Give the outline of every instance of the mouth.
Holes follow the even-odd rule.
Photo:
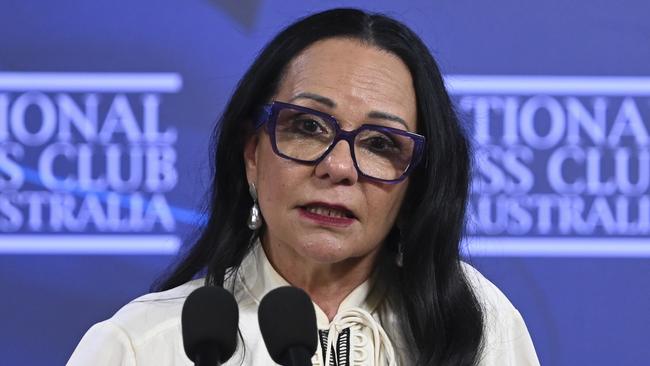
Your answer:
[[[304,210],[311,213],[323,216],[339,218],[347,218],[354,219],[355,216],[350,210],[343,206],[337,205],[333,205],[317,202],[315,203],[311,203],[307,205],[300,207]]]
[[[338,205],[333,205],[320,202],[314,202],[300,207],[300,210],[303,216],[318,222],[326,224],[332,224],[338,226],[342,225],[346,226],[351,224],[356,218],[353,212],[344,206]]]

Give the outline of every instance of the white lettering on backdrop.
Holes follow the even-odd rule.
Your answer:
[[[179,92],[182,82],[177,74],[132,74],[110,73],[79,74],[71,73],[0,73],[0,232],[29,233],[174,233],[177,222],[165,195],[176,187],[178,181],[176,148],[177,130],[159,119],[163,93]]]

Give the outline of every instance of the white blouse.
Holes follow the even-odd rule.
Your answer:
[[[127,304],[112,317],[91,327],[84,336],[66,365],[115,365],[134,366],[193,365],[184,353],[181,331],[181,311],[185,298],[195,289],[204,285],[204,279],[198,279],[166,291],[144,295]],[[348,366],[411,365],[409,346],[404,344],[398,332],[397,319],[385,306],[379,306],[382,295],[372,290],[369,280],[350,293],[340,305],[336,316],[331,323],[323,311],[315,304],[319,340],[318,350],[311,360],[314,365],[323,366],[327,365]],[[486,329],[480,366],[539,365],[531,339],[522,317],[499,289],[467,263],[463,267],[484,308]],[[267,351],[258,326],[257,313],[259,302],[266,293],[275,288],[289,285],[270,264],[260,244],[244,260],[236,278],[230,284],[239,307],[239,327],[245,348],[240,343],[232,358],[224,366],[247,365],[275,365]]]

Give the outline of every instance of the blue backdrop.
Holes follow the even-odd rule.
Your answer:
[[[128,300],[147,292],[153,280],[169,266],[202,220],[196,214],[209,181],[208,137],[214,123],[239,78],[266,41],[297,17],[334,6],[354,6],[387,13],[409,24],[422,37],[437,58],[476,147],[476,169],[466,252],[472,262],[505,292],[523,314],[543,365],[640,365],[650,363],[647,330],[650,325],[650,41],[650,4],[645,0],[611,1],[595,0],[527,2],[511,0],[477,1],[242,1],[212,0],[160,1],[3,1],[0,5],[0,290],[0,365],[63,365],[85,331],[94,323],[109,317]]]

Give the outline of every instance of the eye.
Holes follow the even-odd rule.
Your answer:
[[[374,153],[383,153],[381,154],[398,152],[400,150],[398,145],[390,137],[383,134],[378,133],[371,136],[368,136],[361,141],[361,144],[365,149]]]
[[[292,132],[305,135],[312,136],[320,135],[329,133],[329,129],[325,122],[312,115],[304,114],[294,115],[291,121],[291,126],[290,128]]]
[[[318,133],[318,132],[323,130],[322,126],[315,120],[308,117],[302,117],[294,121],[294,127],[301,131],[306,132],[312,134]]]
[[[374,150],[381,151],[389,149],[394,147],[395,146],[393,142],[389,139],[383,136],[376,136],[369,139],[368,139],[367,143],[368,147]]]

